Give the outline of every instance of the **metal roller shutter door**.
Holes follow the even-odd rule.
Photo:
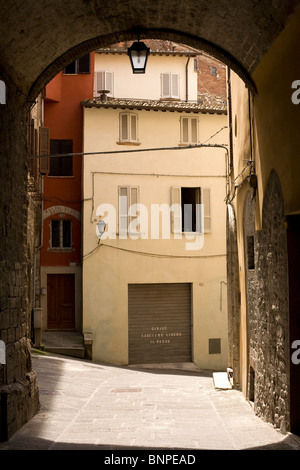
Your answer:
[[[191,284],[175,283],[177,284],[137,284],[128,286],[129,337],[129,364],[142,364],[176,362],[191,362]]]

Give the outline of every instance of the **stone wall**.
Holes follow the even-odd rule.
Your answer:
[[[246,292],[247,300],[247,319],[248,341],[248,368],[247,372],[248,380],[247,397],[250,401],[254,401],[255,395],[255,373],[257,358],[257,348],[258,318],[258,312],[260,309],[259,303],[263,300],[257,292],[260,292],[257,273],[257,234],[255,230],[255,201],[253,198],[253,192],[249,191],[246,198],[244,209],[244,245],[245,267]]]
[[[249,354],[249,376],[251,372],[251,366],[255,373],[253,380],[254,391],[253,395],[255,412],[262,418],[271,423],[284,432],[289,431],[289,332],[288,319],[289,315],[288,304],[288,279],[287,246],[283,199],[280,182],[275,171],[272,171],[269,178],[264,200],[263,211],[263,230],[255,233],[255,268],[247,272],[247,295]],[[245,223],[245,237],[254,233],[254,214],[249,197],[246,202]],[[250,388],[247,393],[251,396],[252,392]]]
[[[16,92],[9,90],[6,105],[0,107],[0,160],[1,164],[0,179],[0,339],[6,344],[6,364],[0,364],[0,441],[6,440],[37,411],[39,404],[38,388],[35,373],[32,369],[28,331],[29,308],[28,297],[28,266],[27,227],[27,211],[28,205],[27,192],[26,141],[26,125],[24,108],[20,105],[18,96]]]

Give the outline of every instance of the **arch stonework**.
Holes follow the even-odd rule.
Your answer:
[[[0,73],[7,85],[15,90],[21,99],[28,100],[34,99],[43,86],[63,67],[79,56],[97,47],[108,45],[118,41],[136,39],[138,29],[142,37],[168,39],[206,50],[226,63],[251,84],[251,74],[289,20],[291,15],[299,4],[299,0],[290,0],[266,2],[258,2],[254,0],[242,0],[224,3],[217,0],[207,2],[206,0],[177,2],[173,0],[155,2],[147,0],[141,3],[137,0],[129,0],[125,3],[120,0],[114,2],[113,9],[109,0],[67,0],[62,3],[52,0],[40,3],[33,8],[31,0],[16,0],[12,6],[10,2],[2,3],[0,13],[4,20],[0,33]]]
[[[44,210],[42,216],[43,220],[49,217],[60,213],[69,215],[73,217],[78,220],[82,219],[81,218],[80,212],[72,208],[65,206],[59,205],[61,206],[52,206],[49,208]]]

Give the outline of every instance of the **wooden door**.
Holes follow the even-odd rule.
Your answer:
[[[75,329],[75,274],[47,274],[47,329]]]

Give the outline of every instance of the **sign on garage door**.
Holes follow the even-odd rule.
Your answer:
[[[128,299],[129,303],[128,307],[129,317],[129,364],[180,362],[191,362],[191,284],[175,283],[177,284],[136,284],[128,286]]]

